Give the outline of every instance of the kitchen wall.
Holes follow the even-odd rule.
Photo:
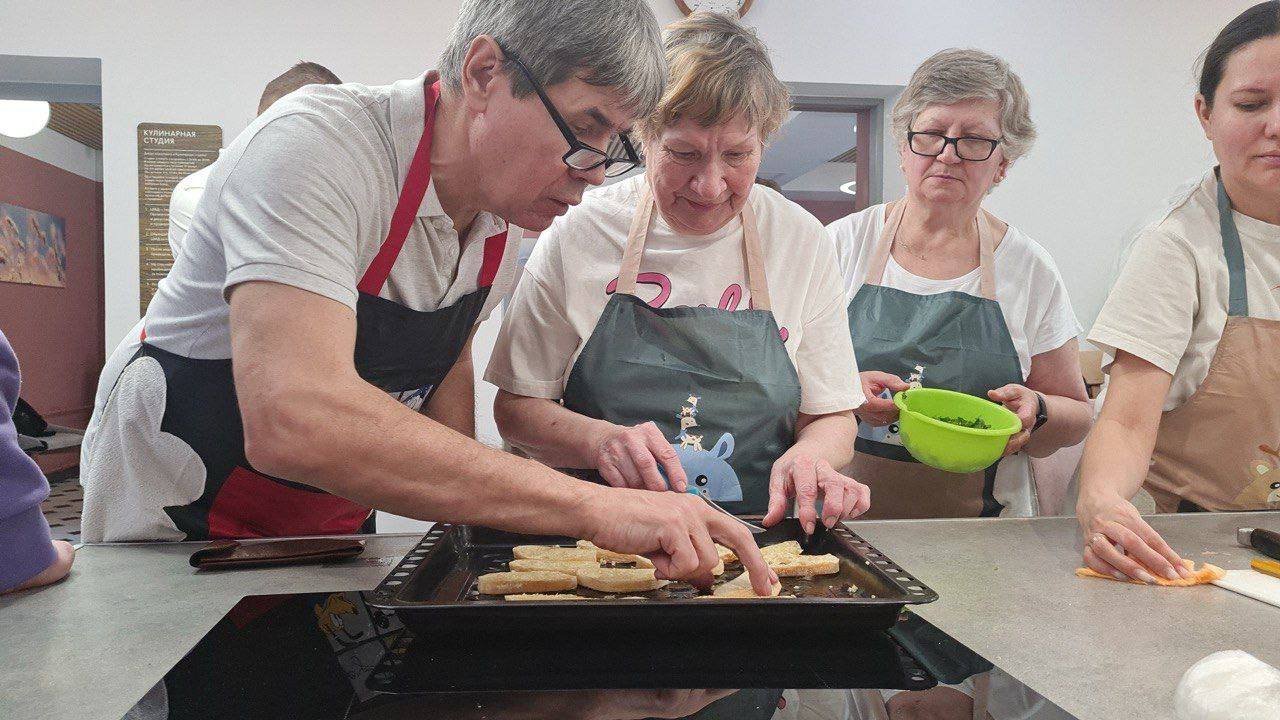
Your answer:
[[[22,396],[50,422],[81,427],[88,418],[103,357],[103,274],[102,185],[91,176],[97,174],[95,151],[47,130],[20,142],[0,137],[0,201],[61,217],[65,220],[67,269],[66,287],[56,287],[0,282],[0,325],[20,360],[23,378]],[[9,146],[20,146],[31,155]]]

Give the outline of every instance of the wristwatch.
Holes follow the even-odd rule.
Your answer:
[[[1038,404],[1035,423],[1031,430],[1032,434],[1048,421],[1047,406],[1043,393],[1035,392]]]

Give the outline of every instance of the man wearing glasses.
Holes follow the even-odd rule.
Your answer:
[[[643,0],[466,0],[438,71],[387,86],[316,86],[291,96],[257,119],[226,150],[195,215],[183,251],[146,312],[143,348],[119,376],[82,469],[86,493],[83,534],[88,541],[265,537],[357,533],[375,508],[419,519],[480,524],[523,532],[571,535],[623,552],[651,554],[661,575],[707,580],[717,560],[712,539],[734,547],[750,569],[758,592],[768,592],[772,577],[746,531],[691,497],[605,488],[573,480],[535,462],[492,450],[475,441],[471,335],[513,283],[517,227],[541,230],[581,199],[584,189],[639,163],[623,132],[658,103],[666,75],[656,20]]]

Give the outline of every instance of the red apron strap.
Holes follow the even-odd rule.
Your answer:
[[[478,282],[478,288],[491,287],[502,262],[507,240],[508,231],[505,229],[485,239],[482,265],[479,273]]]
[[[430,156],[436,104],[439,96],[439,81],[432,84],[424,84],[424,129],[415,151],[407,176],[396,205],[388,233],[375,257],[366,270],[358,285],[359,291],[369,295],[379,295],[400,252],[424,199],[431,177]]]

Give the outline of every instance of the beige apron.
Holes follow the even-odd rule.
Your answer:
[[[1208,510],[1217,511],[1280,510],[1280,321],[1249,317],[1242,249],[1228,198],[1219,179],[1218,204],[1223,247],[1229,272],[1229,315],[1205,380],[1186,402],[1162,416],[1145,488],[1153,495],[1159,512]]]
[[[980,243],[980,298],[960,292],[920,295],[880,285],[907,205],[901,201],[885,207],[886,221],[871,258],[866,280],[849,305],[849,319],[859,370],[878,370],[906,378],[915,366],[924,367],[923,385],[986,397],[988,391],[1023,380],[1019,358],[995,295],[994,256],[999,221],[983,210],[976,221]],[[1003,509],[994,498],[995,465],[983,471],[966,474],[946,472],[915,461],[900,443],[896,423],[879,429],[860,422],[855,456],[845,472],[871,488],[872,506],[865,519],[883,519],[996,516]]]

